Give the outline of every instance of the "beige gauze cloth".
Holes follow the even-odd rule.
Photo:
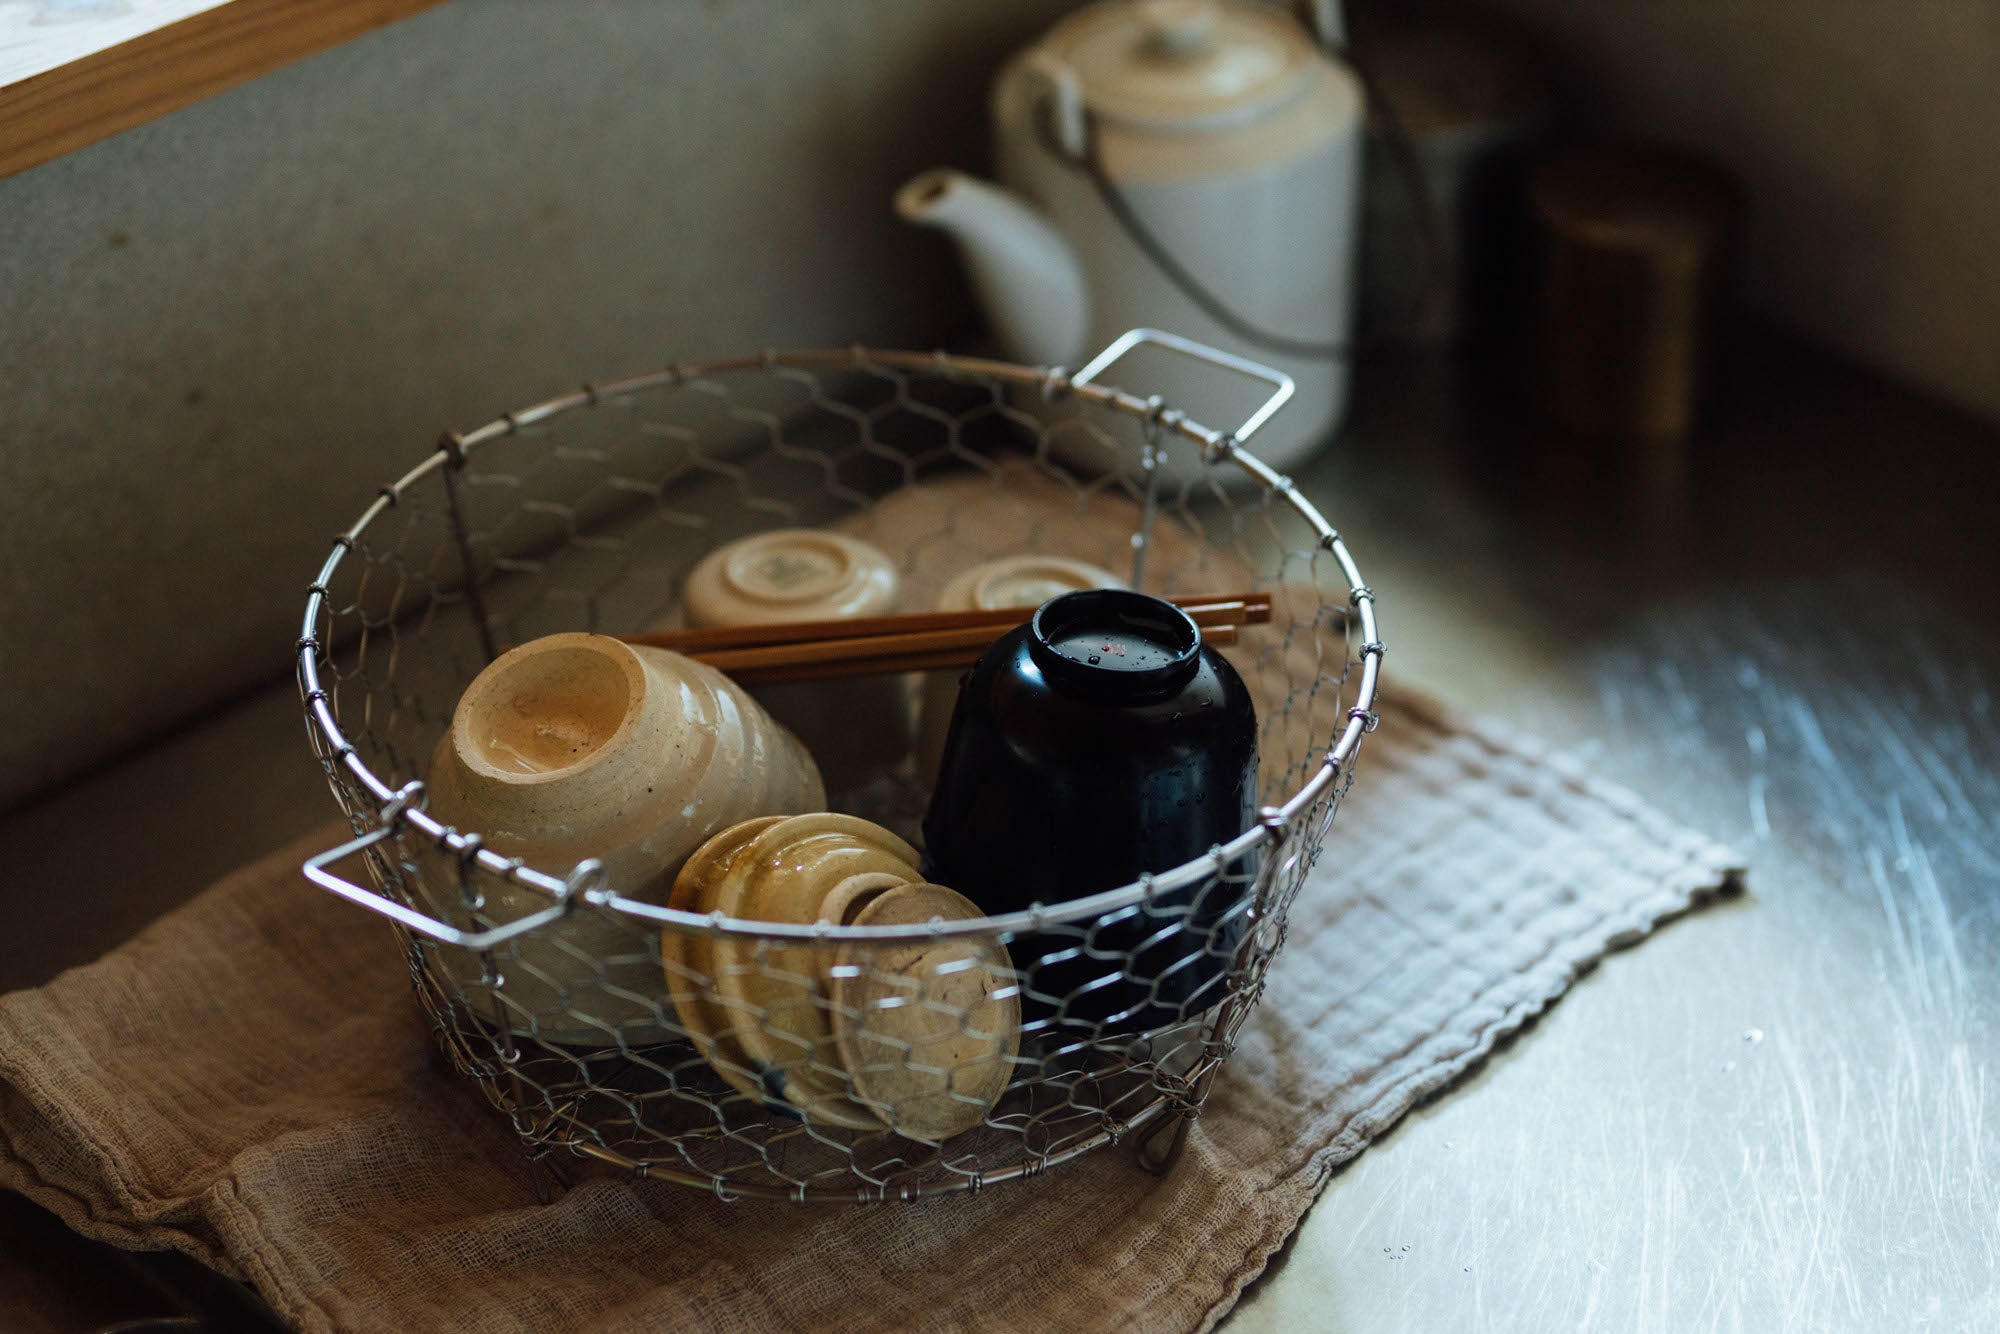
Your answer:
[[[100,961],[0,1001],[0,1183],[48,1207],[79,1232],[129,1248],[174,1248],[252,1284],[287,1319],[308,1330],[1014,1329],[1207,1329],[1267,1264],[1337,1167],[1552,1001],[1594,960],[1733,881],[1736,857],[1525,741],[1402,698],[1389,702],[1321,859],[1297,900],[1289,941],[1172,1174],[1148,1177],[1124,1147],[1104,1148],[1031,1180],[910,1204],[835,1206],[720,1201],[696,1190],[585,1171],[551,1205],[537,1205],[520,1143],[474,1088],[439,1065],[388,925],[304,882],[300,860],[343,836],[331,830],[236,873]]]

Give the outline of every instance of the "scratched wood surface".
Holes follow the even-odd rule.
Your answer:
[[[1244,1328],[1298,1328],[1329,1302],[1349,1328],[1872,1330],[2000,1328],[1995,1262],[2000,1124],[1987,1117],[2000,963],[2000,721],[1994,717],[1996,651],[1957,617],[1903,604],[1896,588],[1860,579],[1778,584],[1646,616],[1584,657],[1573,680],[1580,694],[1521,699],[1512,711],[1595,755],[1595,766],[1750,855],[1750,894],[1684,920],[1602,967],[1467,1085],[1413,1118],[1330,1186],[1284,1265],[1246,1310]]]
[[[1470,1081],[1412,1117],[1333,1181],[1285,1256],[1235,1316],[1237,1329],[1971,1330],[2000,1328],[2000,1123],[1986,1113],[2000,1042],[2000,597],[2000,540],[1989,518],[1997,460],[1992,433],[1834,366],[1772,350],[1757,364],[1756,394],[1694,452],[1683,485],[1630,488],[1595,460],[1520,431],[1482,429],[1424,368],[1414,368],[1358,428],[1375,434],[1368,456],[1324,461],[1307,485],[1345,498],[1342,520],[1381,594],[1388,662],[1577,749],[1593,767],[1750,856],[1749,894],[1692,916],[1605,963]]]

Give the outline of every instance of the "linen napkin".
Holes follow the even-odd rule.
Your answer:
[[[129,1248],[174,1248],[252,1284],[288,1320],[307,1330],[977,1329],[1206,1329],[1224,1315],[1297,1224],[1334,1169],[1557,997],[1584,966],[1735,881],[1736,857],[1526,740],[1404,697],[1389,701],[1320,861],[1296,902],[1289,942],[1173,1173],[1151,1178],[1118,1146],[1099,1150],[1035,1179],[906,1205],[846,1206],[726,1203],[696,1191],[575,1168],[575,1183],[546,1206],[536,1203],[522,1150],[503,1119],[434,1057],[390,930],[379,920],[307,885],[300,860],[342,835],[331,830],[235,873],[100,961],[0,1001],[0,1184],[34,1198],[80,1232]]]

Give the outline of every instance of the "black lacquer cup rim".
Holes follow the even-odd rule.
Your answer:
[[[1198,626],[1183,608],[1148,594],[1118,588],[1066,592],[1042,604],[1032,615],[1026,640],[1029,655],[1053,688],[1085,698],[1139,703],[1168,696],[1186,684],[1199,669],[1202,639]],[[1174,656],[1157,667],[1142,670],[1094,665],[1060,653],[1055,642],[1083,627],[1115,625],[1147,634],[1148,639]]]

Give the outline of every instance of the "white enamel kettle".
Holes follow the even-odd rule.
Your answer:
[[[1251,448],[1274,467],[1287,468],[1314,454],[1336,431],[1347,401],[1363,127],[1362,86],[1281,9],[1211,0],[1106,0],[1070,15],[1003,67],[991,95],[998,187],[949,168],[924,172],[901,187],[894,204],[905,220],[946,230],[962,253],[974,290],[1007,356],[1033,364],[1070,366],[1136,325],[1163,328],[1276,368],[1297,384],[1293,403],[1262,430]],[[1168,361],[1130,384],[1198,417],[1227,412],[1196,363]]]

